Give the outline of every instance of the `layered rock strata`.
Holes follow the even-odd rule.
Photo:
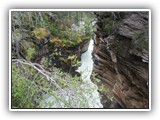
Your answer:
[[[149,88],[148,83],[149,75],[148,58],[149,56],[148,51],[149,35],[148,31],[149,27],[149,13],[147,12],[94,12],[97,20],[96,25],[96,29],[94,37],[94,48],[92,54],[94,63],[93,72],[96,73],[96,78],[101,79],[99,83],[92,75],[92,81],[98,85],[99,87],[103,85],[106,87],[105,91],[99,91],[102,96],[101,101],[105,109],[106,108],[149,108]]]

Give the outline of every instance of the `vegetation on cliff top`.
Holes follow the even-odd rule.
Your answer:
[[[54,67],[53,68],[48,70],[42,65],[35,63],[34,63],[19,59],[16,59],[12,60],[12,108],[53,108],[53,106],[59,108],[88,108],[89,106],[89,102],[86,97],[85,94],[91,95],[93,90],[96,89],[92,87],[88,89],[84,88],[85,85],[88,86],[91,84],[85,82],[85,84],[81,79],[81,77],[75,76],[73,77],[67,73],[66,73],[59,69]],[[46,99],[50,99],[47,97],[52,97],[51,101]]]
[[[94,25],[92,23],[94,22],[94,18],[92,13],[90,12],[19,12],[13,11],[11,15],[12,25],[12,58],[21,58],[34,62],[38,62],[39,64],[44,56],[48,63],[52,65],[56,63],[56,67],[61,67],[65,66],[63,65],[64,63],[66,67],[70,66],[70,63],[66,64],[61,60],[67,59],[69,55],[70,56],[74,55],[78,55],[78,59],[80,59],[80,48],[83,44],[84,41],[89,40],[91,38]]]
[[[91,12],[22,12],[14,11],[11,13],[12,41],[12,89],[11,93],[12,97],[12,108],[41,108],[45,107],[72,108],[82,108],[89,107],[86,98],[84,94],[85,89],[83,88],[84,84],[82,78],[76,74],[73,74],[74,71],[80,64],[79,60],[80,54],[78,50],[80,45],[83,41],[88,40],[91,38],[94,25],[90,23],[94,22],[93,16]],[[54,96],[54,100],[50,103],[45,100],[46,96]],[[90,88],[87,92],[88,92],[90,95],[94,88]]]

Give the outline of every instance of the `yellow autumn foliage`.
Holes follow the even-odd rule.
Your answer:
[[[59,45],[62,47],[64,47],[66,45],[62,42],[63,41],[58,38],[53,38],[49,41],[52,43],[56,43],[54,44]]]
[[[68,63],[68,59],[65,59],[61,57],[58,59],[60,60],[64,63],[67,64]]]
[[[42,40],[43,39],[49,35],[49,33],[46,28],[38,28],[33,31],[32,32],[33,36],[34,34],[35,36],[38,40]]]
[[[82,41],[81,37],[83,36],[81,34],[77,34],[78,43],[81,43]]]

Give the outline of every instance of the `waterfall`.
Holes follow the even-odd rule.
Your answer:
[[[78,70],[76,71],[81,73],[82,72],[81,76],[82,74],[82,79],[86,81],[90,81],[90,77],[93,67],[93,62],[91,52],[92,54],[93,48],[93,40],[91,39],[89,44],[88,49],[86,52],[81,55],[81,65],[78,69]]]
[[[92,54],[93,48],[93,39],[91,39],[89,45],[88,50],[84,53],[81,55],[81,65],[78,69],[77,71],[80,72],[83,80],[83,81],[88,84],[86,84],[87,86],[84,85],[84,87],[83,85],[84,89],[90,89],[90,87],[92,88],[96,88],[92,93],[84,93],[87,98],[87,99],[89,103],[89,107],[94,108],[102,108],[103,106],[100,101],[99,94],[97,90],[97,87],[95,84],[94,85],[90,78],[92,72],[93,66]],[[89,83],[89,87],[88,85]],[[92,95],[89,95],[90,94]]]
[[[82,80],[83,80],[81,85],[74,91],[68,88],[62,89],[67,92],[65,93],[67,94],[63,93],[64,94],[62,97],[62,93],[58,90],[56,92],[56,96],[59,96],[61,98],[61,102],[60,99],[58,102],[55,97],[55,96],[46,94],[43,98],[44,99],[40,102],[40,106],[44,108],[79,108],[103,108],[103,106],[100,101],[99,93],[97,91],[97,86],[94,84],[92,82],[90,78],[91,72],[92,74],[93,65],[92,56],[91,54],[93,50],[93,41],[91,38],[88,49],[85,53],[84,52],[81,56],[81,65],[76,71],[80,73],[81,73]],[[72,96],[72,101],[70,104],[70,96]],[[80,102],[84,102],[84,105],[80,104]],[[66,102],[68,105],[68,102],[70,107],[68,107],[66,104],[65,106]],[[80,96],[77,95],[80,94]]]

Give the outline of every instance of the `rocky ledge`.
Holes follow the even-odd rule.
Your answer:
[[[149,108],[149,90],[148,81],[149,77],[148,62],[148,56],[149,58],[148,49],[149,37],[148,33],[149,25],[148,26],[149,12],[94,12],[97,20],[96,25],[97,30],[95,31],[94,40],[94,49],[92,54],[93,56],[94,65],[93,72],[96,73],[96,77],[102,81],[98,83],[92,76],[92,81],[99,86],[104,85],[106,90],[100,93],[102,96],[101,101],[105,109],[106,108]]]

